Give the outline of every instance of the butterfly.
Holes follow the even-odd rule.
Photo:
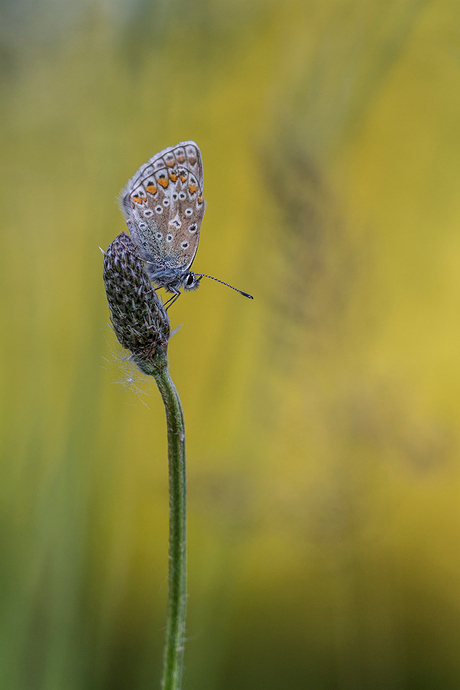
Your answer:
[[[235,288],[227,283],[205,274],[196,274],[190,270],[198,248],[200,230],[206,207],[203,195],[203,167],[200,149],[194,141],[186,141],[162,150],[141,167],[126,185],[121,194],[121,207],[128,229],[153,284],[173,294],[165,304],[170,306],[179,297],[181,288],[192,290],[197,289],[202,278],[207,277],[230,287],[246,297],[253,299],[251,295]]]

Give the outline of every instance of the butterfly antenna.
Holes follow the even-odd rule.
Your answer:
[[[245,292],[240,290],[229,284],[212,276],[205,274],[195,274],[195,277],[200,281],[202,277],[206,277],[211,279],[224,285],[234,290],[240,294],[250,299],[254,299],[253,296]]]

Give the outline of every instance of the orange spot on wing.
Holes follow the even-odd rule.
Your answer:
[[[180,178],[182,182],[185,182],[187,179],[187,173],[183,172],[180,174]]]
[[[158,183],[164,188],[166,188],[169,184],[169,180],[165,177],[161,177],[163,178],[158,179]]]
[[[178,175],[175,173],[171,172],[170,171],[169,176],[171,180],[171,181],[176,182]]]
[[[199,204],[202,204],[203,202],[203,197],[199,196],[197,200]]]
[[[193,184],[190,184],[189,186],[189,190],[190,194],[194,194],[197,190],[198,189],[197,185]]]
[[[147,200],[143,197],[138,196],[140,195],[136,195],[132,197],[132,200],[139,204],[142,204],[144,200],[145,201]]]
[[[157,188],[153,185],[151,184],[146,186],[146,190],[152,195],[157,193]]]

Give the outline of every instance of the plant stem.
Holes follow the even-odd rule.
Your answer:
[[[186,601],[186,479],[185,432],[182,408],[179,396],[168,371],[166,357],[163,365],[148,372],[154,376],[164,403],[167,423],[169,479],[169,581],[168,606],[163,664],[162,690],[180,690],[181,685],[185,627]]]

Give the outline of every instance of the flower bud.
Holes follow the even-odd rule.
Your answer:
[[[122,231],[110,245],[104,255],[103,275],[108,303],[111,315],[111,322],[118,340],[123,347],[131,351],[133,359],[142,370],[150,369],[149,365],[156,367],[166,366],[166,356],[170,330],[170,324],[167,314],[154,289],[144,269],[144,263],[137,254],[136,246],[128,235]]]

